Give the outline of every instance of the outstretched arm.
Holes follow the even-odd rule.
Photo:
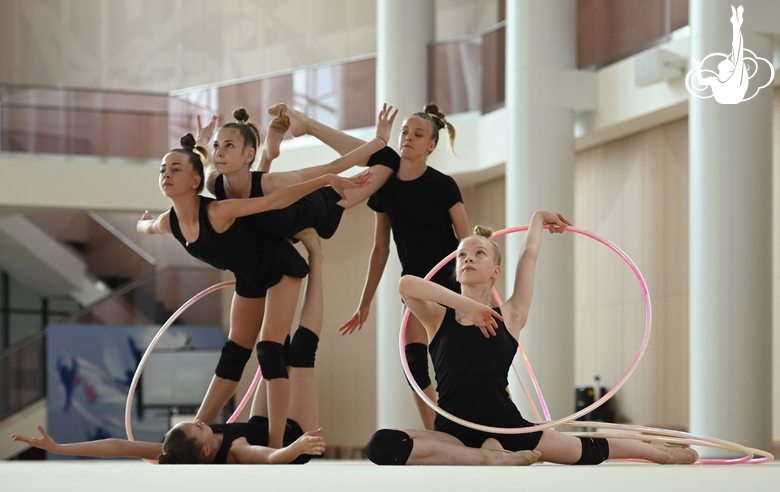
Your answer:
[[[533,216],[524,240],[516,270],[513,292],[511,296],[504,304],[505,314],[512,320],[507,325],[507,329],[517,338],[521,329],[525,326],[532,299],[536,265],[541,245],[543,226],[549,226],[550,233],[562,233],[565,228],[572,225],[562,214],[546,211],[536,211]]]
[[[147,210],[137,224],[137,232],[144,234],[168,234],[172,233],[170,222],[170,211],[167,211],[154,218]]]
[[[375,212],[375,233],[374,242],[369,261],[369,267],[358,309],[349,321],[339,328],[339,332],[343,335],[350,334],[361,329],[368,317],[371,303],[374,297],[388,259],[391,227],[389,218],[386,213]]]
[[[123,457],[131,457],[154,460],[162,453],[162,444],[139,441],[130,441],[122,439],[107,439],[67,444],[59,444],[50,437],[42,426],[38,424],[37,428],[42,436],[38,438],[21,435],[11,435],[14,441],[23,442],[31,446],[51,452],[56,454],[106,458]]]
[[[235,457],[239,464],[285,464],[290,463],[295,460],[298,456],[305,454],[314,455],[322,455],[327,445],[321,436],[322,428],[307,432],[290,445],[280,449],[276,449],[263,446],[252,445],[238,446],[234,445],[230,452]]]
[[[216,230],[221,232],[228,227],[236,218],[288,207],[305,196],[321,188],[329,185],[346,200],[345,190],[367,186],[370,182],[372,171],[368,170],[351,178],[343,178],[337,175],[330,174],[301,183],[283,188],[265,196],[245,199],[229,199],[213,202],[209,207],[209,219]]]
[[[330,163],[287,172],[271,173],[263,177],[263,188],[266,193],[288,186],[318,177],[328,173],[337,174],[365,161],[374,153],[386,145],[388,140],[397,111],[385,104],[378,116],[376,131],[377,139],[368,142]]]
[[[430,281],[411,275],[405,275],[400,280],[398,289],[406,304],[412,312],[421,322],[428,332],[429,340],[432,340],[442,321],[445,313],[444,305],[464,313],[462,321],[470,322],[479,327],[485,336],[495,335],[494,329],[498,327],[496,319],[503,321],[503,317],[491,308],[469,298],[456,293],[447,288]]]

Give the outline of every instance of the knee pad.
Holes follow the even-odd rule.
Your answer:
[[[296,331],[291,343],[289,363],[290,367],[309,368],[315,367],[315,356],[319,341],[319,337],[307,328],[300,326],[298,330]]]
[[[580,438],[582,445],[582,452],[580,460],[574,464],[577,465],[597,465],[608,459],[609,455],[609,445],[607,439],[603,438]]]
[[[266,341],[259,341],[256,347],[257,351],[257,357],[262,373],[262,377],[267,380],[282,378],[287,379],[288,375],[286,366],[284,345],[278,342]]]
[[[380,465],[405,465],[413,449],[413,441],[408,434],[400,430],[384,429],[380,429],[374,433],[366,445],[365,452],[368,459],[375,464]]]
[[[225,379],[238,382],[241,378],[245,366],[251,355],[252,350],[242,347],[229,339],[223,347],[221,353],[215,372],[215,376]]]
[[[428,357],[427,346],[422,343],[413,343],[405,345],[405,353],[410,370],[415,380],[422,390],[431,385],[431,382],[428,370]]]

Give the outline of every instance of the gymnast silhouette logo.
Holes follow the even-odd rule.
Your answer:
[[[732,15],[730,21],[732,25],[732,50],[730,54],[716,53],[709,54],[701,61],[693,60],[695,67],[688,72],[685,81],[688,91],[694,96],[704,99],[714,97],[719,104],[735,104],[752,99],[762,89],[770,85],[774,77],[774,68],[771,62],[766,59],[759,57],[749,49],[745,48],[741,31],[744,9],[741,5],[736,9],[731,5]],[[763,66],[760,62],[766,63],[769,69],[768,81],[753,91],[746,97],[751,79],[759,73],[759,68]],[[708,60],[710,66],[717,62],[717,72],[704,67]]]

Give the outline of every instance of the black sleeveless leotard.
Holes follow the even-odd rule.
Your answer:
[[[268,236],[283,239],[288,238],[308,227],[314,227],[321,238],[328,239],[333,235],[337,229],[345,208],[336,204],[341,200],[341,196],[332,188],[328,186],[319,189],[303,197],[292,205],[282,209],[268,211],[244,217],[238,219],[248,224],[251,228],[260,233]],[[253,171],[250,198],[264,196],[261,183],[264,172]],[[224,175],[218,175],[215,184],[215,197],[221,200],[227,198],[224,188]]]
[[[217,268],[232,271],[236,277],[236,293],[242,297],[255,298],[265,297],[267,289],[277,284],[284,275],[303,279],[309,272],[308,265],[293,246],[286,240],[263,236],[251,229],[244,221],[236,220],[231,227],[222,233],[217,233],[213,228],[208,218],[208,204],[215,200],[201,195],[199,209],[199,237],[191,244],[183,237],[177,216],[173,208],[170,209],[170,224],[173,235],[185,248],[189,254]]]
[[[250,445],[268,446],[268,417],[254,416],[246,423],[216,424],[210,426],[214,433],[222,433],[223,437],[222,444],[218,451],[213,464],[226,464],[229,451],[233,441],[239,438],[245,438]],[[287,419],[283,440],[283,445],[287,446],[293,443],[297,439],[304,434],[299,424],[295,421],[291,419]],[[309,455],[300,455],[290,464],[302,464],[306,463],[315,456]]]
[[[507,330],[505,324],[498,320],[497,335],[486,339],[476,326],[463,326],[456,321],[454,310],[448,307],[440,327],[429,346],[436,375],[439,407],[456,416],[477,424],[508,428],[533,426],[533,424],[524,419],[508,395],[508,372],[519,344]],[[459,425],[437,414],[434,424],[434,430],[445,432],[457,438],[468,447],[480,447],[487,438],[492,437],[498,440],[506,450],[533,450],[541,439],[541,432],[509,435],[484,433]]]

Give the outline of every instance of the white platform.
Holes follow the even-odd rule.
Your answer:
[[[670,466],[611,463],[588,467],[576,467],[545,464],[528,467],[379,467],[365,461],[320,461],[301,466],[263,465],[222,465],[158,466],[136,461],[110,461],[64,462],[49,461],[45,462],[0,462],[0,488],[3,492],[20,491],[64,492],[75,491],[141,492],[154,491],[272,491],[340,492],[367,491],[409,492],[414,491],[552,491],[637,491],[774,491],[780,490],[780,462],[758,465],[708,466]]]

